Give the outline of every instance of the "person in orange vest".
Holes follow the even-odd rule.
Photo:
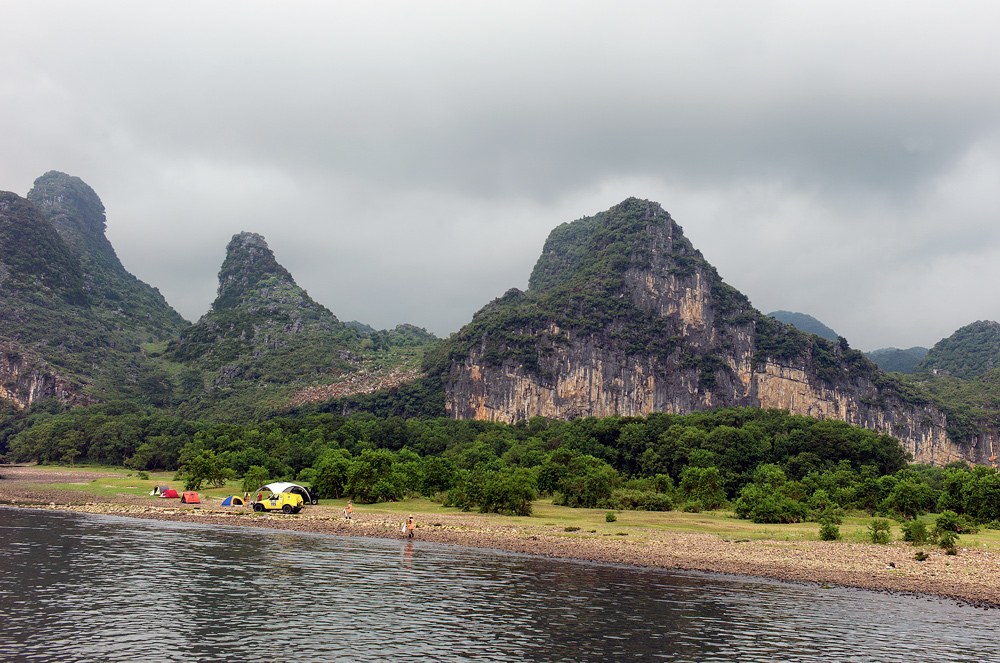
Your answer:
[[[409,515],[406,524],[406,530],[409,538],[413,538],[414,534],[415,523],[413,515]]]
[[[348,520],[352,520],[353,509],[353,505],[352,501],[349,501],[345,510],[345,516]]]

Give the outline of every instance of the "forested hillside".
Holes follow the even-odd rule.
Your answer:
[[[952,335],[936,343],[928,352],[925,358],[914,367],[914,373],[926,373],[931,372],[966,379],[979,378],[987,372],[1000,367],[1000,323],[993,321],[979,321],[961,328]]]

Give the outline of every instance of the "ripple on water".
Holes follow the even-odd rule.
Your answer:
[[[6,613],[0,627],[0,659],[48,661],[380,661],[389,659],[443,661],[598,661],[623,659],[658,661],[848,661],[987,660],[994,648],[992,614],[943,601],[704,574],[646,570],[560,561],[441,545],[136,520],[105,516],[0,508],[0,597]]]

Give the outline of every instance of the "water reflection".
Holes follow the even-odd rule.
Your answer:
[[[686,574],[557,561],[416,542],[357,539],[0,508],[0,598],[7,614],[0,627],[0,659],[38,661],[378,661],[392,659],[446,661],[602,661],[623,659],[681,661],[848,661],[981,660],[992,650],[993,615],[947,602],[698,574]]]

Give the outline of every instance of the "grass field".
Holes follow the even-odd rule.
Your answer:
[[[819,525],[814,522],[787,524],[759,524],[737,518],[729,511],[694,513],[679,512],[615,511],[616,522],[606,522],[607,509],[575,509],[551,504],[551,499],[533,502],[533,515],[529,517],[489,515],[475,515],[488,520],[486,527],[542,528],[547,531],[572,531],[573,535],[614,536],[624,535],[639,538],[651,532],[712,534],[729,541],[748,540],[818,540]],[[37,488],[76,491],[92,495],[95,501],[115,501],[116,496],[147,497],[156,485],[165,485],[182,492],[183,481],[174,481],[172,472],[149,473],[149,479],[139,479],[135,472],[122,468],[78,465],[72,468],[61,466],[38,466],[38,470],[50,470],[53,474],[64,473],[70,468],[76,475],[76,481],[68,483],[39,483],[30,485]],[[384,514],[397,516],[401,520],[409,513],[420,513],[428,526],[434,515],[460,515],[461,511],[424,498],[416,497],[399,502],[354,505],[358,516]],[[869,543],[868,526],[873,519],[865,514],[854,513],[845,518],[840,528],[843,543]],[[205,508],[217,507],[225,496],[242,493],[240,481],[231,481],[219,488],[208,487],[198,491]],[[977,534],[960,535],[959,547],[985,547],[1000,550],[1000,531],[983,529]],[[309,507],[317,515],[337,516],[348,500],[321,500],[321,507]],[[902,536],[899,522],[892,521],[892,540],[900,540]],[[926,514],[919,518],[932,529],[936,515]],[[120,475],[116,477],[97,476],[86,481],[86,473]],[[150,497],[150,505],[163,503]],[[0,478],[4,474],[0,465]]]

